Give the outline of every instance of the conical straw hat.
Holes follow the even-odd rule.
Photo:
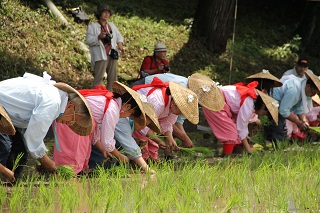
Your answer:
[[[171,81],[170,83],[169,81],[169,86],[172,98],[182,113],[191,123],[196,124],[199,122],[198,96],[194,93],[194,92],[175,82]]]
[[[14,135],[16,131],[11,121],[11,120],[6,111],[2,106],[0,103],[0,133],[2,133],[8,135]]]
[[[262,72],[257,73],[250,76],[246,78],[245,78],[244,82],[247,84],[257,79],[265,79],[272,80],[274,83],[274,87],[281,87],[283,85],[281,81],[276,77],[273,75],[267,70],[262,70]]]
[[[91,111],[87,103],[85,98],[76,90],[69,85],[64,83],[59,82],[59,83],[54,84],[54,86],[63,91],[69,93],[75,93],[79,96],[83,103],[86,107],[89,113],[90,117],[90,119],[82,119],[78,120],[71,126],[68,127],[72,130],[77,134],[82,136],[86,136],[90,134],[91,134],[93,124]]]
[[[312,100],[318,104],[319,106],[320,104],[320,98],[318,94],[317,94],[313,96],[312,95]]]
[[[278,124],[278,109],[279,105],[278,101],[271,97],[267,95],[261,91],[257,89],[256,90],[256,91],[262,99],[262,100],[266,106],[266,107],[271,115],[276,124],[277,126]]]
[[[140,126],[144,126],[146,125],[146,121],[145,112],[142,103],[142,99],[143,99],[140,94],[133,90],[129,87],[117,81],[116,81],[112,83],[112,88],[114,93],[117,93],[121,95],[127,92],[129,93],[136,102],[141,111],[141,115],[138,117],[133,117],[133,118]]]
[[[160,133],[161,131],[160,125],[159,123],[157,114],[155,112],[153,105],[151,103],[143,102],[142,101],[143,107],[145,111],[146,116],[148,116],[150,118],[151,122],[148,126],[148,127],[157,133]]]
[[[224,96],[223,95],[220,89],[217,87],[215,82],[209,77],[205,75],[199,73],[195,73],[190,76],[188,80],[188,85],[189,89],[196,93],[198,97],[199,101],[198,99],[200,105],[205,107],[210,110],[214,111],[218,111],[222,110],[225,104]]]
[[[319,91],[320,89],[320,81],[319,77],[314,74],[309,72],[305,72],[306,76],[308,76],[310,79],[311,77],[311,79],[318,89]]]

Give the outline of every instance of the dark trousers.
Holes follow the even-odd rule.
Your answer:
[[[269,120],[271,121],[270,125],[264,127],[264,132],[265,138],[266,140],[275,142],[279,141],[279,142],[283,141],[287,139],[287,133],[286,120],[283,116],[279,114],[278,117],[278,125],[276,125],[271,116],[272,115],[268,115]]]
[[[26,150],[23,138],[23,136],[20,132],[16,131],[16,135],[10,136],[0,133],[0,163],[5,166],[9,169],[12,170],[14,165],[14,163],[17,157],[20,153],[24,153],[18,164],[19,165],[15,171],[14,170],[15,176],[17,179],[21,174],[23,167],[21,166],[26,165],[28,156],[28,154]]]

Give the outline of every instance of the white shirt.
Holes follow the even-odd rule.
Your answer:
[[[68,98],[67,93],[63,92],[51,84],[55,82],[30,74],[32,77],[28,76],[9,79],[1,82],[0,85],[0,102],[6,110],[14,126],[18,128],[25,129],[23,136],[25,140],[26,147],[32,157],[36,159],[44,156],[48,150],[47,150],[43,140],[45,137],[53,121],[58,117],[60,113],[64,113]]]

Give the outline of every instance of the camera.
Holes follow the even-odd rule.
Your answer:
[[[106,35],[103,39],[103,43],[106,44],[112,45],[111,44],[112,35],[110,34],[106,34]]]
[[[170,67],[165,65],[164,66],[163,71],[168,72],[170,71]]]

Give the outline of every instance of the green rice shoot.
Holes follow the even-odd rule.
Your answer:
[[[24,154],[24,152],[23,154],[22,152],[18,154],[14,162],[12,170],[14,172],[17,168],[19,165],[19,163]]]
[[[309,127],[309,129],[318,134],[320,134],[320,127]]]
[[[67,180],[71,179],[75,174],[73,168],[69,166],[65,165],[60,165],[62,166],[58,166],[57,169],[57,174],[64,179]]]
[[[208,155],[212,153],[212,150],[208,149],[210,148],[204,147],[198,147],[188,148],[180,147],[179,150],[189,155],[195,155],[197,153],[201,153],[205,155]]]

